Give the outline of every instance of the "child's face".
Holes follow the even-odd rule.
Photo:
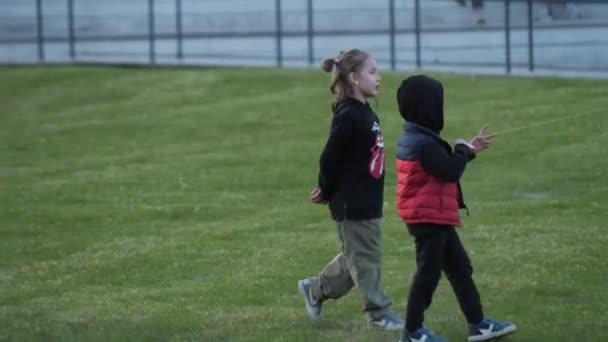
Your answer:
[[[378,70],[378,66],[376,61],[374,57],[369,57],[365,62],[361,70],[355,76],[358,83],[357,87],[363,96],[368,97],[373,97],[377,96],[379,91],[381,79]]]

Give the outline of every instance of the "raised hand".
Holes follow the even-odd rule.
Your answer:
[[[492,140],[498,135],[494,134],[487,134],[486,131],[488,127],[484,125],[480,130],[478,134],[474,137],[470,143],[473,147],[475,153],[478,153],[489,148],[491,146]]]

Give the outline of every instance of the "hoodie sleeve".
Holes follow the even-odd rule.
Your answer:
[[[330,133],[320,158],[320,170],[318,180],[318,185],[321,190],[325,200],[329,200],[335,191],[337,176],[340,166],[340,161],[346,147],[349,143],[353,134],[353,129],[354,125],[352,115],[348,115],[348,112],[339,112],[333,115],[331,124]]]
[[[422,146],[420,152],[420,162],[423,169],[428,173],[446,182],[458,182],[465,170],[467,163],[471,160],[476,156],[471,152],[467,146],[463,144],[456,144],[454,148],[454,154],[450,155],[441,145],[430,143]]]

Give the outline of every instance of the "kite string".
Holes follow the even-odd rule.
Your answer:
[[[541,121],[523,126],[517,128],[509,129],[498,132],[493,134],[501,135],[506,133],[510,133],[519,131],[527,129],[533,127],[542,126],[556,122],[561,121],[594,113],[598,112],[602,110],[608,110],[608,106],[599,107],[594,109],[565,116],[553,119]]]

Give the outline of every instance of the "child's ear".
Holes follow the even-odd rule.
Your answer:
[[[351,85],[355,85],[358,84],[358,75],[354,72],[352,72],[348,74],[348,80]]]

